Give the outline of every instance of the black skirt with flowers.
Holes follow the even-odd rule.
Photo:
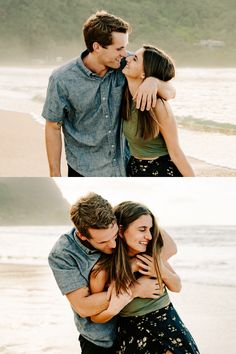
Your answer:
[[[169,155],[168,154],[153,160],[146,160],[138,159],[132,156],[130,158],[127,168],[127,176],[130,177],[182,177],[182,175],[175,165],[172,161]]]
[[[119,321],[117,341],[117,347],[116,354],[165,354],[168,350],[174,354],[200,354],[200,353],[194,340],[190,333],[181,320],[178,314],[171,303],[169,305],[161,309],[142,316],[123,317],[119,317]]]

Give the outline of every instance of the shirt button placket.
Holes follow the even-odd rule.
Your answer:
[[[117,162],[115,154],[115,145],[113,140],[113,136],[111,127],[111,123],[109,117],[109,112],[108,101],[104,92],[101,92],[101,98],[102,102],[103,110],[107,124],[108,130],[108,141],[110,149],[112,161],[113,167],[114,165],[114,171],[116,175],[117,163]]]

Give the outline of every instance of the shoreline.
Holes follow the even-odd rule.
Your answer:
[[[4,123],[2,124],[0,132],[0,156],[1,166],[0,177],[49,177],[49,171],[44,140],[44,127],[39,123],[34,120],[30,114],[4,110],[0,110],[0,117]],[[197,177],[229,177],[236,176],[236,170],[211,164],[195,158],[188,157]],[[62,176],[67,176],[67,169],[63,147],[62,162]]]
[[[80,353],[77,332],[73,320],[73,315],[68,302],[58,289],[50,269],[47,265],[0,264],[0,287],[1,293],[0,310],[2,314],[2,321],[0,321],[0,329],[3,339],[0,347],[0,351],[4,354],[16,354],[41,353],[62,354],[70,352],[72,354]],[[234,335],[234,330],[236,322],[236,309],[234,301],[236,294],[236,287],[231,287],[190,283],[184,283],[180,293],[170,293],[170,297],[181,318],[193,336],[199,348],[201,354],[211,354],[227,352],[232,353],[236,345],[236,339]],[[224,327],[227,322],[227,331]]]

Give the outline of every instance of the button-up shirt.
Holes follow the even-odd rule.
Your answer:
[[[56,70],[52,74],[49,80],[47,95],[42,115],[45,118],[50,121],[57,122],[62,120],[67,163],[76,171],[85,176],[126,176],[125,140],[122,134],[120,107],[125,83],[125,78],[120,69],[115,70],[109,69],[105,75],[101,77],[89,70],[84,64],[82,58],[89,53],[85,51],[77,58]]]
[[[73,228],[70,232],[61,236],[52,249],[49,255],[49,264],[52,270],[57,283],[63,295],[84,287],[89,287],[89,275],[92,268],[101,255],[101,252],[97,250],[92,250],[86,247],[79,239],[76,234],[76,230]],[[117,324],[115,318],[106,323],[95,323],[90,320],[90,318],[82,318],[72,309],[76,326],[81,335],[94,344],[103,347],[111,347],[113,344],[116,336]]]

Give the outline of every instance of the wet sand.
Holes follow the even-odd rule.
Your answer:
[[[77,340],[78,335],[74,325],[72,312],[66,298],[61,295],[53,278],[51,271],[48,266],[0,264],[0,310],[1,314],[0,325],[1,340],[0,352],[4,354],[37,354],[41,353],[58,354],[80,354],[79,344]],[[236,345],[236,339],[234,333],[236,322],[236,308],[235,304],[236,288],[230,287],[203,285],[184,283],[182,291],[178,294],[171,293],[171,298],[182,319],[192,334],[199,347],[201,354],[234,353]]]

